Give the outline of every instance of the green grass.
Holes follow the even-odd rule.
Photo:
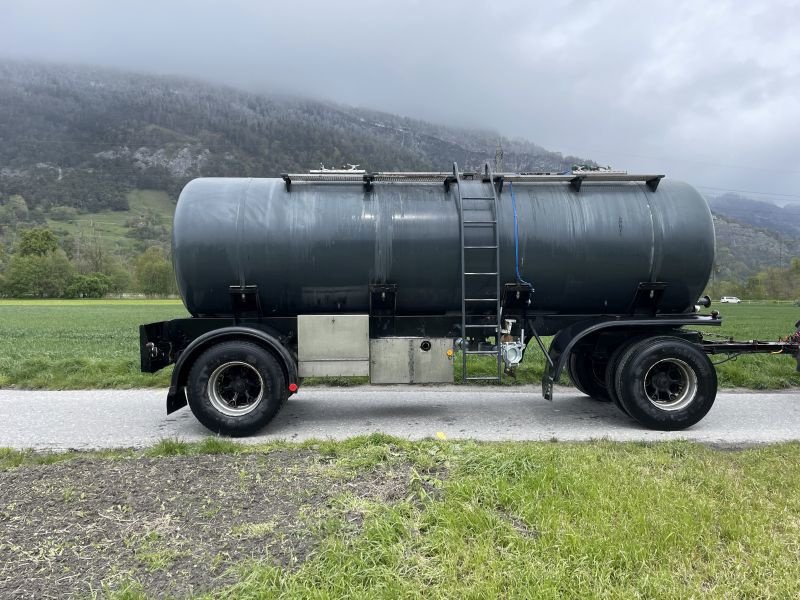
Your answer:
[[[763,341],[774,341],[793,332],[795,323],[800,319],[800,308],[789,304],[764,303],[730,304],[716,304],[712,307],[720,311],[723,316],[723,324],[719,329],[719,333],[740,340],[756,339]],[[800,385],[800,373],[796,372],[797,362],[790,356],[767,355],[744,356],[717,366],[720,385],[724,387],[740,387],[756,389],[772,389],[792,387]],[[712,361],[716,362],[726,357],[712,357]],[[707,328],[713,332],[717,329]]]
[[[126,235],[131,229],[125,225],[130,218],[150,212],[156,215],[158,223],[170,229],[175,208],[175,204],[165,192],[157,190],[144,190],[136,189],[127,194],[129,211],[105,211],[93,213],[80,214],[72,221],[59,221],[48,219],[47,226],[55,232],[79,238],[91,239],[96,237],[102,247],[114,254],[128,255],[135,252],[137,240]]]
[[[651,446],[603,443],[582,445],[540,444],[442,445],[440,461],[451,466],[440,497],[367,507],[363,531],[358,537],[332,534],[314,559],[293,573],[266,565],[243,567],[241,582],[217,597],[255,598],[286,597],[580,598],[681,597],[796,597],[800,590],[800,564],[797,560],[800,477],[795,465],[800,456],[800,447],[793,445],[726,454],[685,443]]]
[[[390,502],[358,501],[342,495],[327,514],[321,545],[307,562],[285,570],[265,562],[244,562],[235,569],[239,582],[202,598],[499,598],[787,598],[800,596],[800,563],[797,559],[800,522],[800,444],[791,443],[726,452],[691,443],[494,443],[423,441],[414,443],[376,434],[340,442],[312,442],[278,447],[314,452],[331,467],[362,473],[381,465],[411,464],[408,495]],[[111,597],[146,597],[133,580]],[[273,452],[277,445],[230,447],[237,453]],[[346,519],[359,512],[363,523],[355,532]],[[199,444],[188,444],[187,453],[203,453]]]
[[[79,301],[75,300],[2,300],[0,304],[0,386],[51,389],[160,387],[168,385],[170,368],[153,375],[139,373],[138,326],[144,323],[188,316],[178,300],[140,301],[134,300]],[[800,315],[800,309],[788,304],[755,303],[735,305],[715,305],[723,314],[723,327],[703,330],[744,340],[750,339],[775,340],[791,332]],[[795,372],[796,363],[790,356],[750,355],[718,366],[720,386],[760,389],[781,389],[800,385],[800,374]],[[544,360],[535,344],[531,343],[526,359],[519,368],[517,380],[505,377],[505,384],[536,383],[541,379]],[[482,357],[470,357],[470,374],[490,374],[494,368],[493,360]],[[333,378],[325,380],[308,380],[306,384],[352,385],[366,383],[366,378]],[[460,356],[455,356],[456,381],[460,372]],[[711,359],[723,360],[723,355]]]
[[[51,301],[0,301],[0,387],[16,386],[41,389],[163,387],[168,385],[170,368],[155,374],[144,374],[139,371],[139,353],[138,326],[144,323],[188,316],[180,301],[80,301],[55,300]]]
[[[716,334],[741,340],[776,341],[794,331],[794,323],[800,320],[800,308],[788,303],[755,302],[735,305],[714,303],[713,309],[720,311],[723,317],[722,327],[697,328],[707,334]],[[790,356],[767,355],[746,355],[717,366],[719,386],[725,388],[740,387],[754,389],[780,389],[800,386],[800,373],[796,372],[797,362]],[[503,383],[539,383],[544,369],[544,362],[536,344],[532,341],[528,348],[525,361],[519,366],[517,381],[506,377]],[[492,358],[470,356],[468,369],[471,375],[490,375],[497,371]],[[460,373],[461,357],[456,357],[456,376]],[[725,360],[726,355],[711,356],[713,362]],[[570,385],[565,375],[561,379],[561,384]],[[544,338],[545,344],[549,345],[549,338]]]
[[[53,464],[59,462],[72,460],[84,456],[89,456],[103,458],[120,458],[134,456],[134,451],[125,449],[121,450],[109,450],[89,452],[79,452],[75,451],[69,452],[38,453],[31,450],[18,450],[4,447],[0,447],[0,471],[15,468],[22,466],[31,466]]]

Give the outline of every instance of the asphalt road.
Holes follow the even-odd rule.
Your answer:
[[[277,417],[259,434],[243,441],[262,442],[273,440],[340,439],[377,431],[412,439],[431,437],[441,432],[450,439],[465,438],[480,440],[583,440],[601,438],[616,440],[648,440],[689,439],[720,445],[737,446],[800,439],[800,393],[720,393],[708,417],[690,429],[679,432],[657,432],[644,429],[609,404],[598,403],[569,388],[558,389],[553,403],[541,399],[538,387],[495,388],[367,386],[354,388],[306,388],[292,398]],[[195,420],[188,407],[169,416],[165,415],[165,390],[24,391],[0,390],[0,447],[47,449],[87,449],[149,446],[162,439],[199,440],[211,434]]]

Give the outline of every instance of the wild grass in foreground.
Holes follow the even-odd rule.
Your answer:
[[[154,375],[139,372],[138,325],[145,323],[188,316],[180,301],[132,301],[118,300],[96,301],[25,301],[1,300],[0,305],[0,387],[12,386],[39,389],[163,387],[168,385],[171,367]],[[800,309],[790,305],[760,303],[716,306],[724,315],[722,327],[705,327],[704,332],[742,339],[774,340],[791,332],[800,315]],[[720,387],[738,387],[758,389],[776,389],[800,386],[800,374],[795,372],[796,364],[790,356],[757,355],[744,357],[718,366]],[[545,360],[535,344],[531,343],[516,379],[505,377],[504,384],[539,384]],[[366,378],[314,378],[306,381],[304,385],[359,385],[367,382]],[[492,358],[470,356],[470,374],[490,374],[496,371]],[[459,354],[455,358],[455,380],[459,381],[461,360]],[[716,363],[724,356],[711,357]],[[561,383],[570,384],[564,375]]]
[[[242,582],[214,596],[218,598],[321,597],[551,598],[710,597],[796,597],[800,592],[800,563],[797,559],[800,478],[797,471],[798,446],[782,446],[729,454],[681,443],[653,446],[598,443],[585,445],[541,444],[473,445],[444,445],[445,463],[451,468],[440,497],[388,506],[368,506],[361,535],[353,537],[331,534],[315,558],[293,573],[261,564],[241,568]]]
[[[368,500],[343,491],[309,521],[308,538],[316,536],[314,550],[302,561],[289,567],[277,566],[267,554],[231,566],[236,582],[195,596],[203,598],[434,598],[693,597],[726,598],[755,597],[798,597],[800,593],[800,469],[800,444],[785,444],[725,452],[686,442],[621,444],[602,441],[581,444],[541,443],[406,442],[380,434],[346,441],[246,447],[231,443],[185,444],[172,439],[145,453],[194,461],[202,469],[206,451],[242,457],[278,451],[305,453],[326,466],[325,476],[344,477],[348,481],[391,465],[410,464],[404,493],[389,500]],[[145,598],[150,592],[141,583],[141,573],[131,572],[128,580],[108,582],[105,591],[118,598]],[[269,537],[269,528],[256,525],[239,529]],[[18,468],[49,469],[53,466],[34,466],[29,455]],[[136,456],[99,464],[114,464],[115,472]],[[147,568],[171,569],[161,563]]]

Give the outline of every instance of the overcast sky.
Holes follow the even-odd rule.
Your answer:
[[[462,126],[495,129],[510,137],[523,137],[552,150],[583,156],[631,171],[657,171],[704,186],[785,194],[784,200],[800,200],[800,0],[742,1],[547,1],[409,0],[369,1],[143,0],[121,3],[105,0],[0,0],[0,56],[96,64],[160,73],[186,75],[250,89],[296,93]]]

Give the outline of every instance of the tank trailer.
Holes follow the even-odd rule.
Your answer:
[[[781,342],[715,340],[707,334],[723,322],[717,310],[703,315],[711,300],[698,298],[709,280],[715,253],[714,223],[706,200],[690,185],[659,176],[583,170],[569,173],[493,173],[488,165],[478,172],[461,172],[455,163],[451,172],[316,171],[273,178],[199,178],[187,184],[179,198],[174,219],[172,256],[180,295],[191,317],[140,326],[141,370],[148,373],[175,364],[167,400],[168,414],[188,404],[200,423],[221,435],[246,436],[265,426],[307,377],[368,376],[373,384],[452,384],[457,360],[462,381],[498,381],[513,374],[532,346],[541,349],[547,362],[541,388],[545,399],[553,399],[553,385],[565,370],[578,389],[597,401],[610,401],[646,428],[676,431],[696,424],[711,410],[717,391],[717,376],[710,354],[799,353],[797,337]],[[476,373],[473,356],[491,357],[492,373]],[[547,348],[543,336],[553,336]]]

